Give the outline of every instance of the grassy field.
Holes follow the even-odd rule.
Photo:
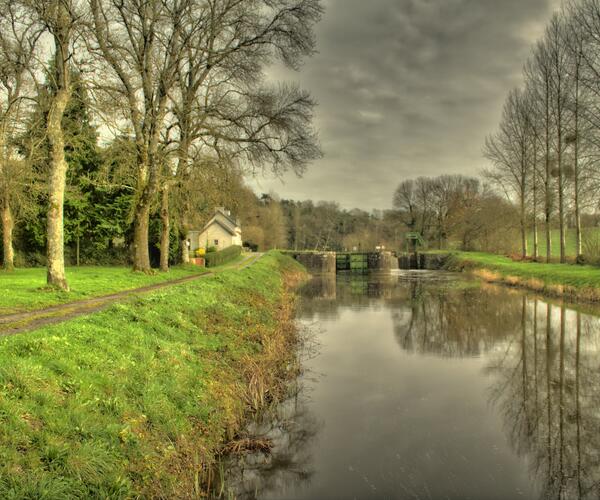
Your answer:
[[[32,309],[113,293],[123,290],[132,289],[196,274],[207,272],[207,269],[191,266],[174,266],[169,273],[158,273],[150,275],[132,272],[130,268],[118,267],[67,267],[66,274],[71,289],[68,293],[44,288],[46,283],[46,268],[37,268],[17,269],[11,272],[0,271],[0,314]]]
[[[575,229],[568,229],[566,235],[566,250],[567,256],[576,257],[576,234]],[[558,229],[551,231],[552,245],[552,255],[556,257],[560,256],[560,233]],[[584,228],[582,231],[584,242],[586,238],[600,239],[600,228],[590,227],[592,228]],[[538,233],[539,247],[539,254],[544,257],[546,253],[545,232],[541,227]],[[530,233],[528,240],[528,250],[531,255],[533,249],[533,235]]]
[[[571,264],[551,264],[514,261],[507,257],[485,253],[469,252],[453,252],[450,264],[450,268],[457,269],[483,270],[488,272],[480,273],[483,278],[489,281],[500,281],[514,285],[523,286],[538,291],[558,295],[571,295],[575,298],[594,300],[600,299],[600,268],[592,266],[583,266]]]
[[[194,498],[203,496],[207,467],[225,440],[235,438],[245,413],[269,400],[280,389],[293,357],[292,309],[285,293],[286,282],[304,276],[302,269],[292,259],[271,253],[243,271],[228,270],[206,280],[188,283],[151,293],[96,314],[0,341],[0,498]]]

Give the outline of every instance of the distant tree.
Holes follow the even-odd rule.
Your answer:
[[[401,182],[395,191],[392,204],[394,209],[402,222],[410,232],[417,232],[427,239],[431,237],[430,231],[432,220],[434,216],[435,183],[430,178],[420,177],[415,180],[411,179]]]

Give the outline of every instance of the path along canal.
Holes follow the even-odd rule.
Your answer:
[[[426,499],[449,498],[597,498],[600,491],[600,318],[523,292],[476,282],[454,274],[423,272],[403,272],[390,276],[329,276],[314,279],[303,288],[299,319],[312,333],[317,348],[306,350],[305,373],[298,382],[299,392],[277,408],[276,414],[248,427],[252,436],[269,438],[274,445],[272,454],[253,453],[231,461],[226,474],[225,495],[246,498],[308,499],[347,498],[403,498]]]

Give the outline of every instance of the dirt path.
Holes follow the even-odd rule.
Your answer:
[[[108,307],[117,301],[164,288],[211,277],[218,273],[212,272],[194,275],[138,288],[68,303],[55,305],[40,309],[5,315],[0,315],[0,336],[6,336],[31,331],[44,326],[62,322],[83,315],[100,311]],[[241,270],[253,264],[260,258],[263,254],[252,254],[247,256],[241,261],[223,269],[234,269]]]

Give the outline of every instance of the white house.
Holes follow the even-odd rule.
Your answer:
[[[200,230],[192,230],[188,232],[189,249],[192,254],[199,248],[216,247],[219,251],[233,245],[242,246],[242,237],[241,228],[237,219],[232,216],[230,211],[221,207],[216,209],[214,214],[205,226]]]

